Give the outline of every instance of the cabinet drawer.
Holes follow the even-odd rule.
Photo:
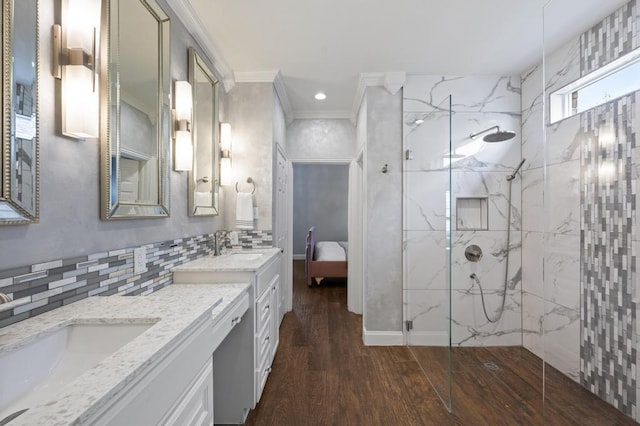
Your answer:
[[[272,281],[276,274],[278,275],[281,265],[279,253],[273,260],[260,271],[258,272],[257,277],[257,293],[258,297],[264,293],[270,286],[271,281]]]
[[[256,331],[258,332],[262,329],[263,325],[268,323],[271,316],[272,307],[272,303],[271,296],[270,292],[265,292],[258,300],[256,303]]]
[[[272,329],[267,322],[258,335],[256,339],[256,365],[261,366],[266,359],[270,359],[272,344]]]
[[[169,412],[167,416],[159,423],[164,426],[183,425],[198,425],[213,424],[213,360],[210,358],[191,384],[179,401]]]
[[[260,364],[261,366],[256,372],[256,382],[257,386],[256,391],[256,402],[259,402],[260,398],[265,386],[266,382],[271,371],[271,365],[268,359],[264,359],[264,363]]]
[[[248,309],[250,304],[249,299],[249,295],[245,292],[243,296],[227,314],[214,325],[212,329],[213,351],[217,348],[233,328],[241,321],[243,316]]]

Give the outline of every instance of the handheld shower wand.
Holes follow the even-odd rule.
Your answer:
[[[514,178],[515,180],[516,175],[519,171],[527,159],[523,158],[513,173],[507,177],[507,181],[512,181]]]

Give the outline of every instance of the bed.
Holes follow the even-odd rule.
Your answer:
[[[348,246],[346,242],[324,241],[316,243],[315,234],[315,228],[313,225],[308,232],[306,240],[306,248],[305,253],[306,257],[305,266],[305,273],[307,284],[311,287],[315,281],[318,285],[323,278],[347,278],[347,260]]]

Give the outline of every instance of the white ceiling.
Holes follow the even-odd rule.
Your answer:
[[[293,116],[350,116],[360,73],[402,71],[413,73],[466,75],[479,74],[518,75],[541,61],[543,7],[545,0],[270,0],[173,0],[185,3],[201,26],[204,36],[218,68],[229,74],[236,73],[279,70],[293,111]],[[628,0],[552,0],[545,11],[545,48],[550,51],[593,25]],[[324,91],[328,97],[324,102],[317,101],[312,97],[318,91]]]

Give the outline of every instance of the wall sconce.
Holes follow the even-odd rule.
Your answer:
[[[220,185],[224,186],[229,185],[232,183],[231,145],[231,127],[229,123],[220,123],[220,147],[221,151],[220,162]]]
[[[99,43],[99,33],[97,29],[100,24],[101,15],[101,4],[99,0],[60,0],[60,24],[53,24],[52,31],[53,54],[52,63],[52,73],[54,77],[60,80],[59,101],[61,109],[61,126],[60,130],[63,135],[79,139],[97,138],[99,133],[99,92],[97,78],[98,62],[97,47]]]
[[[174,170],[179,171],[191,171],[193,163],[193,147],[191,130],[192,112],[193,105],[192,98],[192,88],[190,83],[186,81],[176,81],[174,87],[174,123],[174,137],[175,141],[174,152]]]

